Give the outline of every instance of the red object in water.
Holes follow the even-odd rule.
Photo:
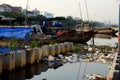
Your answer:
[[[120,33],[119,31],[118,38],[118,42],[120,45]]]
[[[114,80],[111,78],[107,79],[110,80]]]

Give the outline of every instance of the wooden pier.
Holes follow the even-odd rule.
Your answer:
[[[113,62],[113,63],[110,68],[107,78],[107,80],[120,80],[120,52],[117,52],[115,55]]]

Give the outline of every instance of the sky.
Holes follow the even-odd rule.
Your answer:
[[[56,16],[65,16],[63,17],[70,16],[77,17],[81,18],[80,15],[80,10],[79,3],[81,6],[82,18],[84,20],[88,20],[86,9],[85,2],[85,0],[28,0],[29,4],[28,2],[29,8],[27,9],[32,10],[36,8],[42,12],[48,11],[47,12],[55,14],[53,15]],[[88,9],[89,20],[96,21],[98,21],[107,23],[111,23],[118,24],[119,16],[119,8],[120,0],[86,0]],[[0,4],[4,4],[3,3],[12,5],[13,6],[20,6],[25,9],[26,8],[27,0],[0,0]]]

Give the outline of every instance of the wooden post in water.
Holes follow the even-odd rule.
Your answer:
[[[93,26],[91,26],[91,23],[90,26],[91,28],[92,27],[93,32],[92,43],[93,47],[94,45],[94,31]]]
[[[118,40],[118,48],[119,50],[117,51],[120,51],[120,4],[119,6],[119,29]]]

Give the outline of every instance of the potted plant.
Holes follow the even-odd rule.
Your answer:
[[[42,45],[42,43],[41,42],[34,39],[30,42],[30,47],[32,48],[41,47]]]
[[[13,38],[9,40],[9,46],[8,47],[13,51],[18,48],[18,42],[14,39]]]

